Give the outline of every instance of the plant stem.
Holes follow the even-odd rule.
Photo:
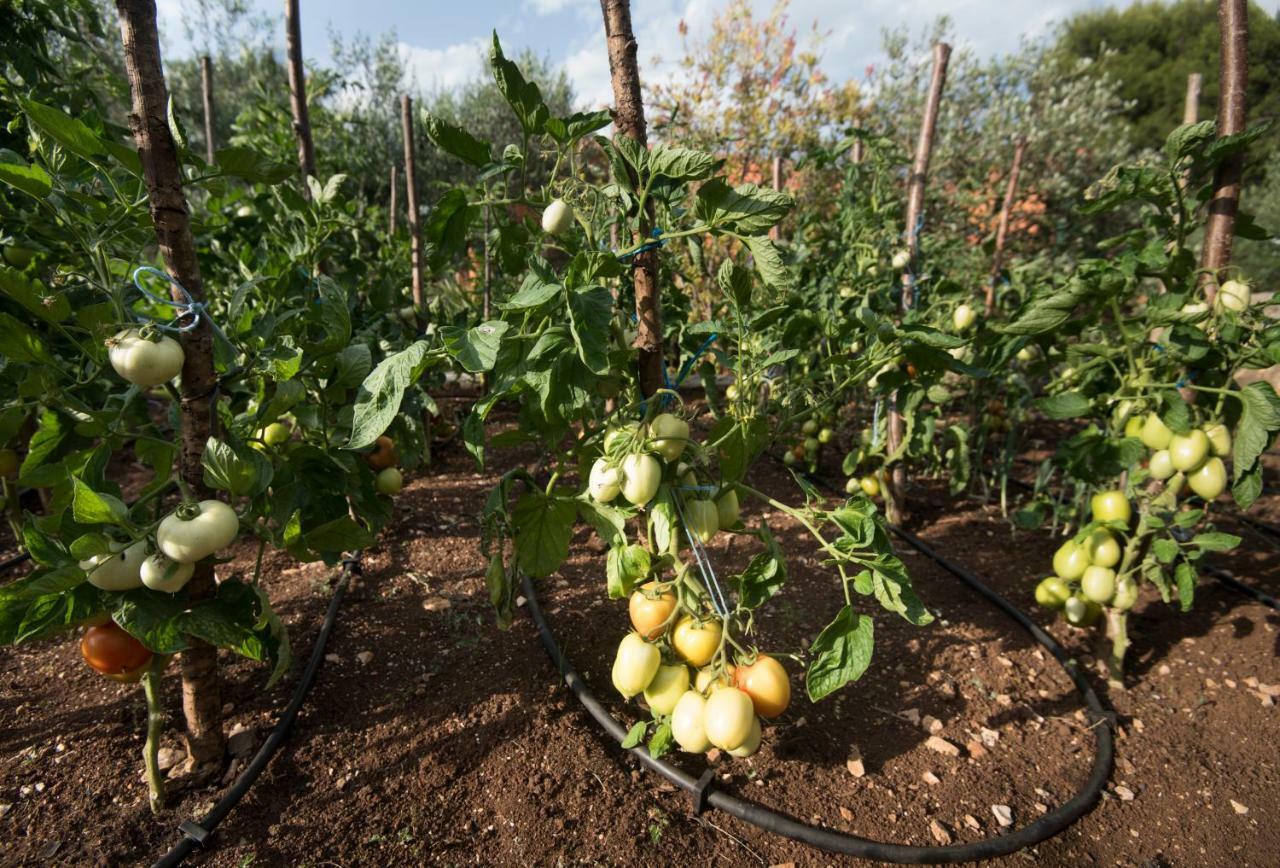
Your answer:
[[[1106,611],[1106,634],[1112,643],[1107,659],[1109,686],[1114,689],[1124,689],[1124,680],[1123,675],[1124,659],[1130,644],[1127,628],[1127,612],[1109,608]]]
[[[158,815],[164,806],[166,796],[164,778],[159,769],[158,762],[159,743],[164,724],[166,720],[160,695],[161,673],[169,661],[167,656],[156,656],[142,678],[147,707],[147,732],[143,755],[149,791],[149,800],[152,813]]]

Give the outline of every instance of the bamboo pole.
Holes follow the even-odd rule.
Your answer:
[[[412,99],[406,93],[401,99],[405,168],[407,219],[410,235],[413,303],[419,316],[424,306],[421,237],[419,221],[419,206],[416,187],[416,168]]]
[[[388,234],[394,237],[397,230],[397,168],[394,163],[390,166],[388,220]]]
[[[1220,91],[1217,121],[1217,135],[1223,137],[1243,132],[1246,124],[1248,59],[1247,43],[1248,25],[1248,0],[1220,0],[1218,15],[1221,37],[1220,72]],[[1212,305],[1217,292],[1219,272],[1229,265],[1232,254],[1234,227],[1241,193],[1244,158],[1243,151],[1238,151],[1223,160],[1215,170],[1201,259],[1202,280],[1206,301]]]
[[[215,108],[213,88],[213,75],[211,58],[207,55],[203,55],[200,60],[204,118],[204,127],[206,147],[206,161],[210,164],[214,163],[216,150],[215,119]]]
[[[149,208],[159,248],[167,270],[197,302],[206,300],[176,148],[168,121],[168,96],[162,66],[154,0],[116,0],[131,96],[130,127],[138,148],[148,195]],[[202,456],[209,436],[217,383],[213,363],[213,334],[207,318],[201,317],[195,329],[180,336],[185,356],[181,377],[179,474],[198,499],[213,497],[203,480]],[[216,647],[189,636],[190,648],[180,654],[186,746],[197,778],[219,769],[225,746],[221,725],[221,699]],[[216,588],[213,566],[207,561],[199,563],[186,589],[192,601],[212,597]],[[186,300],[176,286],[171,290],[175,301]]]
[[[297,141],[299,163],[303,178],[302,190],[305,198],[310,199],[310,186],[307,179],[316,175],[316,164],[307,102],[300,27],[299,0],[285,0],[286,16],[286,41],[293,122],[293,127]]]
[[[1186,93],[1184,101],[1183,124],[1191,124],[1198,122],[1199,102],[1201,97],[1203,77],[1200,72],[1189,73],[1187,79]]]
[[[1003,265],[1005,248],[1010,217],[1016,194],[1021,168],[1026,146],[1026,136],[1019,136],[1016,143],[1007,185],[1000,213],[994,245],[990,279],[985,294],[984,312],[987,319],[993,315],[995,304],[995,291]]]
[[[923,212],[925,190],[940,103],[945,84],[947,68],[952,48],[944,42],[934,45],[934,65],[925,104],[923,118],[908,184],[906,215],[906,236],[909,263],[903,274],[901,309],[904,313],[914,305],[914,271],[918,257],[921,216]],[[889,518],[895,523],[901,522],[905,509],[906,466],[899,460],[894,465],[890,483]],[[904,424],[896,392],[892,399],[888,424],[888,447],[891,455],[900,448],[904,435]]]
[[[612,112],[616,133],[634,139],[643,148],[647,146],[647,132],[637,60],[637,43],[633,33],[629,0],[601,0],[615,108]],[[641,393],[646,398],[663,386],[661,299],[657,279],[657,256],[654,250],[646,250],[633,258],[633,271],[638,329],[635,344],[638,350],[638,376]],[[647,239],[653,225],[654,215],[652,200],[648,200],[640,217],[636,241]]]

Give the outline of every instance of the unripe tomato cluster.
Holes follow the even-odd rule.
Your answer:
[[[855,495],[860,492],[871,498],[879,497],[882,492],[881,471],[878,466],[879,459],[874,455],[872,448],[872,431],[864,430],[861,435],[858,448],[846,460],[846,468],[852,466],[854,474],[847,478],[845,488],[846,494]]]
[[[1151,452],[1148,464],[1148,470],[1152,478],[1161,481],[1168,480],[1181,473],[1188,488],[1207,501],[1215,500],[1226,489],[1227,477],[1226,468],[1222,459],[1231,453],[1232,439],[1227,427],[1218,421],[1199,428],[1193,428],[1184,434],[1174,434],[1155,413],[1150,413],[1145,418],[1133,417],[1126,423],[1125,435],[1139,439]]]
[[[823,447],[835,441],[834,425],[836,420],[834,414],[827,412],[816,418],[809,418],[802,424],[799,434],[787,447],[783,454],[783,461],[789,466],[802,463],[810,472],[816,471]]]
[[[1052,561],[1054,574],[1042,580],[1035,589],[1035,598],[1038,604],[1048,609],[1061,612],[1070,625],[1080,627],[1090,627],[1098,621],[1105,607],[1126,612],[1136,603],[1138,591],[1137,583],[1130,574],[1118,575],[1116,568],[1121,564],[1123,552],[1121,541],[1109,527],[1095,525],[1074,539],[1064,542],[1055,553]],[[1107,490],[1094,495],[1091,504],[1093,522],[1116,522],[1127,525],[1132,516],[1132,509],[1122,490]]]
[[[381,494],[393,496],[399,493],[403,487],[403,473],[397,468],[398,457],[393,439],[383,434],[375,440],[374,450],[365,455],[365,462],[376,472],[375,483],[376,490]]]

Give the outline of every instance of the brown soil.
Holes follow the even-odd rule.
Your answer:
[[[365,573],[346,598],[316,685],[290,739],[196,863],[215,865],[525,864],[822,865],[857,863],[774,836],[714,811],[693,818],[684,795],[645,772],[605,736],[560,685],[523,608],[509,633],[495,629],[484,591],[476,514],[497,474],[474,474],[469,459],[451,447],[429,475],[419,475],[400,498],[400,523],[365,557]],[[935,844],[931,821],[958,843],[1001,834],[992,806],[1009,806],[1015,827],[1064,802],[1083,784],[1095,748],[1070,683],[1053,660],[1011,621],[924,557],[900,545],[921,596],[939,619],[918,629],[864,601],[876,624],[876,657],[863,680],[816,706],[799,697],[751,760],[718,760],[719,786],[806,821],[880,840]],[[1280,615],[1215,583],[1207,583],[1187,615],[1148,598],[1136,609],[1129,690],[1106,696],[1121,718],[1116,767],[1102,802],[1070,830],[1000,864],[1274,865],[1280,849],[1280,713],[1258,688],[1280,683]],[[209,809],[222,787],[176,794],[163,817],[150,816],[140,772],[143,708],[138,691],[101,680],[81,664],[72,638],[0,651],[0,806],[0,864],[133,864],[150,862],[176,841],[179,822]],[[949,500],[938,485],[915,489],[915,531],[1030,612],[1032,583],[1044,572],[1056,543],[1045,534],[1012,531],[993,508]],[[606,600],[600,546],[583,530],[574,540],[574,558],[539,591],[547,615],[574,663],[621,716],[635,716],[609,688],[608,660],[627,623],[624,604]],[[762,647],[798,651],[838,610],[840,589],[797,526],[775,513],[768,518],[791,552],[789,583],[760,623]],[[337,571],[276,556],[269,562],[270,590],[301,659],[310,651]],[[248,727],[261,739],[287,700],[294,681],[261,694],[262,667],[227,659],[227,725]],[[1231,564],[1261,588],[1280,594],[1280,565],[1271,548]],[[796,489],[776,467],[765,463],[754,484],[794,502]],[[930,734],[915,715],[934,717],[961,754],[950,757],[925,747]],[[1054,622],[1050,630],[1079,656],[1091,652],[1091,636]],[[712,552],[727,573],[750,553],[721,536]],[[175,675],[166,679],[171,721],[180,720]],[[697,774],[704,761],[685,755],[675,760]],[[860,755],[866,774],[855,778],[845,763]],[[1257,513],[1278,520],[1275,499]],[[496,455],[500,470],[516,458]]]

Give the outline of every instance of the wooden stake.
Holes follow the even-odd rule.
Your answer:
[[[397,229],[397,166],[393,163],[390,168],[388,219],[388,232],[390,236],[395,236]]]
[[[1004,253],[1010,216],[1016,195],[1021,166],[1026,146],[1026,136],[1019,136],[1016,144],[1006,190],[999,218],[994,245],[991,274],[990,280],[985,292],[985,314],[989,319],[994,312],[995,302],[995,291],[1003,265]]]
[[[615,108],[612,113],[617,134],[628,136],[647,148],[647,133],[637,61],[637,45],[632,28],[629,0],[601,0]],[[657,279],[657,259],[655,250],[648,250],[633,258],[633,271],[638,329],[635,345],[638,350],[638,377],[642,396],[650,396],[663,385],[663,368],[661,338],[661,299]],[[653,225],[654,213],[651,199],[640,216],[636,242],[648,238]]]
[[[914,271],[919,251],[919,232],[924,203],[924,196],[941,97],[944,88],[951,47],[944,42],[934,45],[934,65],[927,95],[921,127],[908,185],[906,216],[907,249],[909,254],[909,263],[903,274],[901,308],[904,313],[914,305]],[[905,510],[905,492],[906,474],[904,464],[899,460],[894,466],[891,478],[888,517],[894,523],[901,522]],[[904,422],[895,393],[892,399],[888,424],[888,448],[891,454],[899,449],[904,435]]]
[[[160,252],[169,273],[182,284],[193,300],[203,301],[205,297],[176,148],[167,119],[168,97],[162,66],[154,0],[116,0],[131,96],[129,123],[141,158],[151,214]],[[180,414],[182,437],[179,460],[179,472],[196,496],[202,499],[214,496],[203,483],[202,455],[211,431],[211,419],[217,384],[213,363],[213,335],[207,318],[202,317],[195,329],[180,336],[185,355],[181,378]],[[186,744],[193,768],[199,774],[211,773],[219,768],[225,747],[221,726],[221,704],[216,647],[190,637],[191,648],[180,654]],[[186,587],[192,601],[209,597],[216,591],[212,565],[203,561]],[[171,296],[176,300],[185,300],[175,286]]]
[[[413,305],[420,314],[424,306],[421,237],[419,222],[419,207],[416,188],[416,165],[414,145],[414,128],[412,116],[412,100],[407,94],[402,96],[401,104],[402,112],[402,131],[404,143],[405,175],[407,194],[406,199],[408,214],[407,221],[410,233]]]
[[[216,147],[214,98],[213,89],[213,76],[211,58],[207,55],[203,55],[200,60],[204,116],[204,126],[206,146],[206,162],[213,164],[215,160]]]
[[[855,138],[852,149],[851,158],[854,164],[862,164],[864,157],[864,141],[860,138]],[[860,131],[863,126],[863,122],[861,118],[856,118],[853,123],[854,130]]]
[[[782,158],[780,154],[774,154],[772,161],[772,185],[775,190],[782,190]],[[770,238],[776,240],[780,238],[780,226],[776,224],[770,228],[769,235]]]
[[[1188,73],[1185,99],[1184,103],[1183,124],[1192,124],[1198,121],[1199,102],[1201,97],[1203,76],[1200,72]]]
[[[307,101],[300,26],[299,0],[286,0],[286,37],[288,68],[294,131],[297,141],[299,163],[303,178],[302,190],[304,198],[310,199],[310,188],[307,179],[316,175],[316,166]]]
[[[1220,91],[1216,133],[1221,137],[1241,133],[1245,129],[1247,109],[1246,97],[1248,70],[1247,34],[1248,30],[1248,0],[1220,0],[1218,15],[1221,38],[1220,69]],[[1212,305],[1217,292],[1219,272],[1230,264],[1232,253],[1234,227],[1241,191],[1244,160],[1243,151],[1237,151],[1218,165],[1215,171],[1200,265],[1204,272],[1202,279],[1206,302]]]

